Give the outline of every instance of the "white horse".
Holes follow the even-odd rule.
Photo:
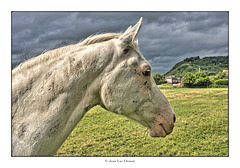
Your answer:
[[[175,120],[175,115],[169,103],[163,94],[159,89],[151,76],[151,67],[138,48],[138,44],[135,40],[142,23],[142,18],[134,27],[130,26],[124,33],[109,33],[92,36],[77,44],[64,47],[47,52],[35,58],[33,58],[21,64],[12,71],[12,156],[49,156],[55,153],[88,110],[96,105],[100,105],[104,108],[115,113],[123,115],[140,123],[148,128],[150,136],[155,137],[164,137],[172,132]]]

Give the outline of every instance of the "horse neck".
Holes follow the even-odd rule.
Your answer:
[[[12,111],[15,111],[13,117],[13,142],[15,138],[15,129],[18,129],[22,123],[29,125],[31,131],[27,134],[32,136],[36,132],[43,132],[42,136],[38,136],[35,143],[35,147],[31,147],[33,150],[29,152],[34,155],[39,155],[53,154],[61,145],[84,115],[90,108],[98,104],[101,104],[100,95],[100,88],[99,84],[104,74],[104,70],[111,60],[113,50],[109,49],[109,45],[106,41],[104,43],[82,47],[70,52],[64,56],[60,56],[39,65],[28,70],[35,75],[30,75],[23,85],[14,78],[20,78],[17,74],[13,78],[13,96],[13,100]],[[26,137],[25,140],[26,146],[30,145],[31,137]],[[29,81],[32,86],[28,89],[25,88],[29,86]],[[20,148],[17,144],[15,148]],[[42,147],[40,149],[34,149],[34,148]],[[19,74],[21,76],[25,76],[27,75]],[[31,153],[35,151],[39,153]],[[41,145],[45,143],[44,147]],[[16,126],[15,123],[19,123]]]

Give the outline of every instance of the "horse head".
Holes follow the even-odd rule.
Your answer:
[[[114,46],[114,52],[112,60],[108,67],[104,76],[101,81],[101,91],[100,95],[103,107],[115,113],[123,115],[138,122],[147,127],[148,127],[150,136],[155,137],[164,137],[173,131],[174,123],[176,119],[174,111],[172,109],[170,104],[162,92],[160,91],[151,75],[151,67],[141,52],[135,39],[142,25],[142,17],[139,22],[134,26],[130,26],[119,38],[111,40]]]

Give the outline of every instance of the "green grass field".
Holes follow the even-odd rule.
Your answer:
[[[146,128],[135,122],[125,117],[107,111],[98,106],[91,109],[78,124],[58,151],[55,156],[228,156],[228,88],[213,88],[209,89],[205,88],[196,88],[192,89],[186,88],[177,88],[175,89],[161,89],[168,99],[177,117],[174,130],[171,134],[164,138],[153,138],[149,136],[145,137]]]

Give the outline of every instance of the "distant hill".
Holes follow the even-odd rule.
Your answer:
[[[201,71],[205,71],[208,74],[212,74],[212,75],[216,74],[224,69],[227,69],[228,71],[228,56],[219,56],[205,57],[201,59],[200,58],[198,55],[197,57],[193,57],[187,58],[173,66],[173,68],[164,75],[167,76],[173,75],[178,77],[183,76],[188,72],[195,73],[199,71],[199,66],[201,70]]]

